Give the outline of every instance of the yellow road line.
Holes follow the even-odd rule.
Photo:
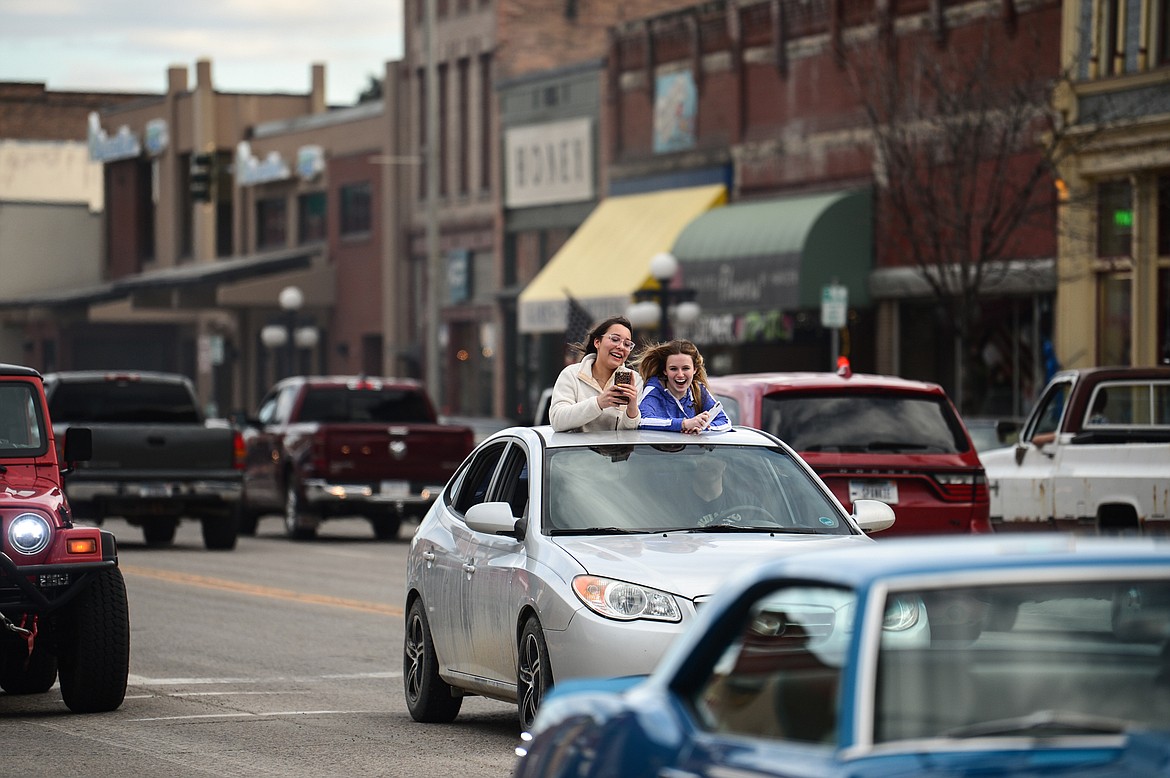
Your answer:
[[[285,589],[263,586],[224,579],[139,566],[121,564],[121,569],[127,576],[139,576],[174,583],[268,598],[335,607],[396,617],[402,617],[403,611],[400,607],[365,601],[314,594],[307,594]]]

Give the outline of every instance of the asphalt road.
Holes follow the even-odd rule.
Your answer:
[[[402,598],[404,562],[413,525],[404,526],[399,543],[376,542],[364,520],[336,520],[324,524],[316,541],[295,543],[282,537],[279,519],[265,518],[255,538],[242,538],[234,552],[204,551],[198,524],[184,521],[171,548],[146,548],[140,530],[113,519],[105,525],[118,536],[131,613],[131,662],[129,687],[123,707],[108,714],[74,715],[64,707],[57,687],[40,696],[0,696],[0,747],[4,774],[24,777],[73,775],[192,776],[509,776],[519,735],[515,705],[469,697],[453,725],[416,724],[407,713],[402,692]]]

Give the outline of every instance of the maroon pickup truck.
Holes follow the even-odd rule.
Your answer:
[[[353,376],[296,376],[279,381],[261,401],[256,417],[243,419],[246,455],[241,533],[254,534],[258,519],[267,514],[283,515],[286,534],[295,539],[313,539],[321,522],[331,517],[362,516],[369,520],[378,539],[396,539],[403,519],[421,517],[474,444],[471,428],[440,423],[428,396],[418,382],[406,379]]]

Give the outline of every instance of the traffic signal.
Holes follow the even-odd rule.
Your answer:
[[[190,192],[193,202],[209,202],[211,198],[212,156],[206,153],[192,154],[190,165]]]

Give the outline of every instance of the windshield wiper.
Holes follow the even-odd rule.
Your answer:
[[[568,528],[569,529],[553,528],[548,533],[553,536],[564,535],[615,535],[638,534],[647,534],[650,530],[624,528],[609,526],[611,527],[604,527]]]
[[[735,533],[739,532],[785,534],[818,534],[816,530],[805,528],[793,528],[773,526],[747,526],[728,524],[715,524],[707,526],[694,528],[679,531],[691,533]]]
[[[1024,716],[977,723],[951,729],[942,733],[945,737],[964,738],[1011,735],[1025,735],[1034,737],[1059,736],[1074,734],[1123,734],[1127,729],[1127,723],[1121,720],[1092,716],[1075,712],[1044,710]]]

